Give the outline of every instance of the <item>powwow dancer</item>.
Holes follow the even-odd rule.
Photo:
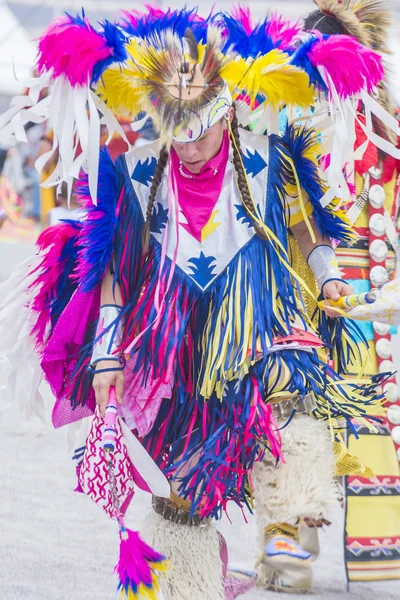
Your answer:
[[[53,23],[40,41],[38,67],[43,86],[55,81],[51,101],[66,117],[51,124],[61,153],[55,176],[69,181],[83,163],[89,174],[81,176],[78,192],[88,215],[81,223],[66,223],[47,230],[39,240],[40,253],[30,270],[30,285],[18,302],[29,314],[40,363],[56,397],[52,420],[57,427],[90,415],[98,404],[80,472],[82,489],[119,521],[121,533],[120,587],[130,598],[157,597],[156,571],[163,570],[161,551],[170,561],[170,569],[159,576],[163,600],[224,599],[225,560],[221,556],[221,539],[210,520],[221,516],[229,501],[252,508],[254,484],[258,513],[277,552],[263,551],[260,583],[282,555],[278,541],[290,547],[294,589],[309,589],[310,576],[296,567],[309,561],[296,542],[295,528],[301,515],[316,518],[336,500],[330,431],[338,420],[358,416],[367,426],[366,407],[379,401],[372,381],[362,386],[346,381],[326,362],[324,344],[339,345],[336,356],[339,369],[344,367],[350,353],[348,324],[321,314],[317,327],[306,311],[306,295],[313,293],[290,264],[299,247],[326,298],[333,300],[352,292],[335,267],[331,239],[349,242],[352,237],[338,203],[320,204],[328,189],[318,175],[317,158],[320,152],[316,131],[288,125],[284,135],[261,136],[244,130],[255,106],[271,120],[281,106],[310,108],[318,91],[330,93],[323,78],[312,82],[309,74],[324,63],[323,40],[312,40],[308,70],[292,64],[291,54],[279,49],[278,31],[265,22],[255,31],[247,48],[239,52],[226,27],[199,19],[194,11],[162,14],[131,15],[121,27],[105,23],[98,32],[85,19],[68,17]],[[157,142],[132,150],[113,163],[105,151],[94,161],[99,109],[110,128],[115,127],[115,114],[150,115],[161,138]],[[134,532],[126,532],[122,517],[133,494],[133,482],[154,493],[152,514],[143,534],[158,550],[153,552]],[[107,488],[107,461],[100,446],[102,419],[113,386],[119,399],[115,475]],[[370,75],[359,90],[371,91],[383,75],[379,57],[356,44],[357,70]],[[284,517],[285,529],[276,528],[279,501],[290,494],[299,500]],[[71,159],[75,133],[79,134],[83,154]],[[16,334],[13,322],[14,354],[24,332]],[[43,104],[35,112],[47,116]]]

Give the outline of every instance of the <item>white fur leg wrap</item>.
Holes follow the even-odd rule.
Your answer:
[[[166,574],[160,575],[160,586],[163,600],[225,600],[224,586],[220,553],[220,539],[217,530],[211,525],[204,528],[176,524],[166,520],[156,513],[152,512],[146,519],[143,531],[143,538],[170,561],[170,567]]]
[[[285,463],[281,462],[275,468],[275,460],[267,453],[263,461],[255,464],[253,471],[253,480],[257,519],[260,527],[260,532],[269,525],[282,522],[295,525],[301,517],[319,518],[322,514],[327,519],[337,506],[339,494],[334,478],[335,460],[330,433],[326,422],[317,420],[307,415],[298,415],[281,431],[283,451]]]

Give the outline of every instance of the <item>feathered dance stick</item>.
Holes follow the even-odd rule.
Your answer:
[[[149,600],[154,600],[158,599],[159,587],[157,577],[159,573],[164,572],[167,568],[167,563],[165,557],[154,550],[143,541],[137,532],[127,529],[125,525],[118,496],[114,468],[114,454],[116,446],[116,436],[117,402],[115,388],[111,386],[109,401],[105,413],[103,436],[103,448],[107,462],[110,491],[113,508],[113,515],[118,523],[120,535],[120,557],[115,569],[119,579],[118,589],[124,594],[128,600],[134,600],[145,597]]]

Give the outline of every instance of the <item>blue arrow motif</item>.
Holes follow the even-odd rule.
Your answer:
[[[233,206],[237,209],[236,219],[244,225],[247,224],[249,228],[253,226],[253,222],[251,218],[248,214],[243,204],[236,204]],[[257,215],[262,219],[260,206],[258,203],[257,206]]]
[[[157,158],[154,157],[150,158],[146,158],[144,162],[138,161],[131,177],[131,179],[140,183],[148,187],[150,184],[153,178],[157,162]]]
[[[191,276],[203,290],[215,276],[214,271],[216,259],[212,256],[206,257],[202,251],[198,258],[193,257],[187,262],[193,266],[188,267],[192,270]]]
[[[157,202],[154,208],[151,216],[150,225],[150,231],[153,233],[161,234],[164,229],[165,229],[168,217],[168,208],[164,208],[160,202]]]
[[[243,154],[243,161],[246,171],[249,176],[254,177],[258,175],[261,171],[267,167],[267,163],[265,161],[261,156],[255,149],[253,153],[250,149],[246,149]]]
[[[236,219],[243,224],[247,224],[249,228],[253,225],[252,221],[243,205],[244,204],[235,204],[234,207],[236,208],[237,212]]]

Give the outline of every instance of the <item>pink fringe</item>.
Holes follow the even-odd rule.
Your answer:
[[[316,67],[321,66],[328,72],[340,98],[345,98],[357,94],[366,89],[370,93],[383,78],[384,74],[382,59],[376,52],[362,45],[354,38],[344,35],[336,35],[318,42],[311,49],[309,56],[312,65]]]
[[[201,517],[208,517],[219,503],[226,513],[228,500],[226,498],[225,482],[229,480],[230,471],[234,470],[238,477],[236,487],[241,490],[245,479],[249,475],[248,471],[241,466],[241,458],[244,450],[238,439],[232,436],[229,448],[215,475],[211,477],[203,492],[204,500],[200,510]],[[247,420],[244,438],[244,447],[251,447],[255,436],[261,438],[266,436],[272,456],[284,462],[282,451],[282,441],[278,426],[273,416],[271,405],[264,402],[256,378],[252,377],[254,393],[249,416]],[[264,454],[261,448],[256,460],[260,460]],[[216,446],[216,456],[219,456],[220,446]],[[256,432],[250,430],[257,423]],[[234,419],[240,421],[239,413]],[[191,482],[195,490],[195,481]]]
[[[112,50],[106,44],[105,38],[99,33],[86,21],[86,27],[73,23],[69,17],[61,17],[53,20],[39,41],[37,65],[39,73],[52,71],[54,77],[65,76],[73,87],[87,85],[92,76],[94,65],[112,56]]]

